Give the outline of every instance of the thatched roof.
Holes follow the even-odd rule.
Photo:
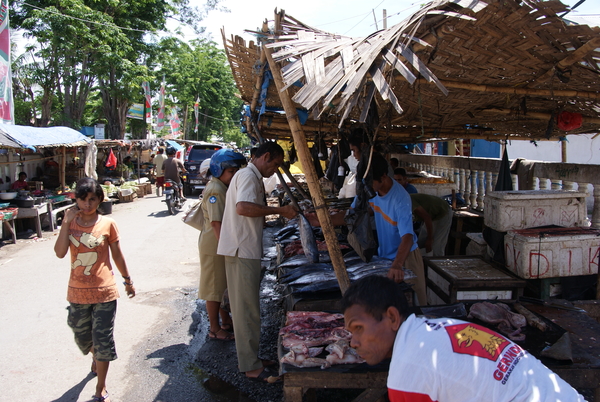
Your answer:
[[[572,24],[559,16],[569,8],[558,1],[537,1],[491,0],[486,3],[475,0],[443,0],[430,3],[401,23],[365,38],[348,38],[313,29],[281,11],[275,15],[275,26],[260,33],[259,41],[274,51],[273,57],[283,66],[283,78],[298,108],[310,112],[304,129],[309,137],[316,131],[337,137],[338,127],[346,128],[367,119],[372,129],[379,123],[379,135],[397,142],[415,142],[435,138],[536,139],[556,138],[569,134],[600,132],[600,28]],[[233,73],[242,99],[252,105],[255,112],[260,110],[260,88],[265,60],[261,56],[261,47],[236,36],[224,42]],[[260,118],[259,127],[265,137],[290,136],[284,115],[267,111]],[[582,127],[566,132],[557,127],[556,118],[562,112],[580,113],[583,119]],[[281,102],[272,82],[266,95],[266,107],[281,108]]]

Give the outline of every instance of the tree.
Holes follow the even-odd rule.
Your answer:
[[[42,125],[48,124],[54,93],[62,109],[62,115],[57,123],[76,128],[80,127],[87,101],[92,91],[99,91],[103,102],[103,109],[107,123],[107,133],[112,138],[123,138],[125,123],[125,115],[133,97],[139,93],[139,85],[148,75],[143,62],[154,47],[146,41],[150,34],[165,30],[167,18],[175,18],[192,26],[199,32],[198,24],[204,13],[217,7],[219,0],[210,0],[203,10],[190,6],[189,0],[132,0],[125,2],[78,0],[32,0],[27,3],[14,3],[10,13],[13,27],[24,30],[27,37],[36,41],[31,51],[36,60],[32,63],[31,70],[37,72],[36,83],[44,89],[41,103],[42,115]]]
[[[188,44],[175,38],[165,38],[159,42],[160,56],[154,65],[152,59],[148,68],[157,70],[157,76],[165,78],[167,95],[171,95],[169,100],[188,116],[185,125],[185,135],[187,139],[206,140],[210,134],[217,134],[239,125],[239,119],[242,102],[235,95],[237,90],[224,51],[217,48],[214,42],[203,40],[194,40]],[[197,134],[193,132],[195,121],[193,112],[195,100],[199,98],[199,128]],[[155,83],[158,88],[160,83]]]

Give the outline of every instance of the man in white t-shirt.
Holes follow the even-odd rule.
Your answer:
[[[277,372],[269,370],[258,357],[260,334],[260,278],[261,266],[260,261],[263,255],[262,234],[265,216],[278,214],[290,219],[297,215],[297,211],[290,205],[279,207],[266,206],[263,177],[271,177],[283,162],[283,149],[274,142],[265,142],[256,151],[253,161],[245,168],[238,171],[231,181],[227,193],[217,253],[225,256],[227,283],[235,335],[239,369],[249,378],[267,382],[270,377],[277,377]]]
[[[387,383],[389,400],[393,402],[407,401],[424,402],[525,402],[585,401],[583,397],[573,388],[539,361],[516,344],[493,331],[479,325],[451,318],[439,318],[431,319],[410,314],[406,299],[399,285],[389,279],[378,276],[370,276],[353,283],[345,293],[342,302],[346,328],[352,333],[351,345],[369,365],[375,365],[386,359],[391,358]]]

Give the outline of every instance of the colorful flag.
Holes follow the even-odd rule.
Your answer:
[[[144,105],[135,103],[136,104],[132,104],[126,115],[127,118],[130,118],[144,120]]]
[[[0,122],[14,124],[14,108],[12,90],[12,76],[10,54],[9,6],[8,0],[1,0],[0,9]]]
[[[194,134],[198,132],[199,120],[199,96],[194,104],[195,122]]]
[[[165,124],[165,87],[164,78],[160,88],[159,97],[159,108],[157,116],[157,127],[159,130],[163,128]]]
[[[142,87],[144,91],[145,97],[145,106],[146,112],[145,110],[146,120],[150,122],[151,116],[151,94],[150,89],[149,82],[146,81],[142,83]]]
[[[176,107],[173,107],[172,110],[170,122],[171,130],[173,138],[177,138],[180,134],[180,128],[181,122],[178,115]]]

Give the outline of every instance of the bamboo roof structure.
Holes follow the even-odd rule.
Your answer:
[[[338,138],[340,131],[362,123],[379,133],[379,137],[394,143],[411,143],[437,139],[464,139],[477,138],[491,140],[517,139],[530,140],[559,139],[567,134],[600,133],[600,28],[570,23],[559,15],[569,10],[561,1],[505,0],[439,0],[431,2],[397,25],[374,33],[366,38],[350,38],[317,30],[280,11],[275,13],[274,26],[268,27],[266,21],[261,32],[256,32],[258,44],[251,40],[248,44],[240,37],[223,38],[226,51],[241,98],[250,106],[251,112],[246,121],[249,134],[258,131],[265,138],[290,138],[291,134],[278,92],[271,82],[261,102],[261,88],[265,82],[265,46],[273,51],[273,59],[281,65],[283,80],[297,109],[306,111],[308,118],[302,125],[307,137]],[[579,113],[582,117],[582,126],[567,132],[557,128],[556,119],[561,112]]]

